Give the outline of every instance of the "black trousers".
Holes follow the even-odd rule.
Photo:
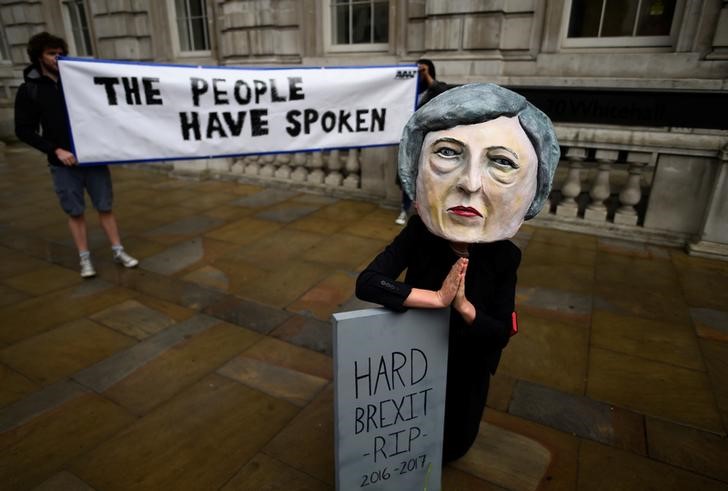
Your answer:
[[[467,453],[477,437],[481,420],[487,399],[490,378],[490,374],[485,365],[474,366],[470,363],[455,361],[448,363],[448,372],[446,393],[443,452],[443,464],[459,459]]]

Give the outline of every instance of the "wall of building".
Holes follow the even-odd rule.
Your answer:
[[[94,56],[101,58],[213,65],[303,66],[411,63],[422,57],[435,61],[439,79],[450,83],[493,82],[516,88],[669,90],[691,92],[711,92],[725,99],[728,89],[728,0],[678,0],[672,37],[662,45],[622,47],[604,45],[578,46],[564,37],[571,0],[389,0],[389,42],[380,49],[345,49],[329,44],[328,10],[331,0],[206,0],[210,50],[184,53],[179,49],[173,16],[174,0],[86,0]],[[604,152],[650,155],[648,187],[655,184],[652,210],[641,217],[651,229],[637,237],[659,237],[662,242],[675,243],[695,237],[695,249],[728,256],[728,235],[725,216],[727,128],[613,127],[596,132],[591,125],[556,124],[565,152],[588,155]],[[397,203],[398,191],[393,182],[394,149],[363,151],[340,156],[303,155],[260,161],[192,161],[175,165],[176,172],[277,181],[281,184],[305,185],[334,194],[347,193]],[[62,14],[62,0],[0,0],[0,21],[10,54],[10,60],[0,60],[0,139],[12,139],[13,100],[26,63],[25,44],[31,35],[44,29],[68,38]],[[666,180],[678,166],[703,169],[703,179],[692,183],[704,191],[704,200],[683,211],[679,221],[660,211],[660,200],[668,204],[671,191],[693,192],[684,187]],[[681,140],[706,142],[696,151],[661,143],[659,149],[634,143],[646,137],[670,143],[678,133]],[[571,159],[569,167],[588,189],[589,183],[604,163],[581,175]],[[544,218],[546,222],[575,227],[590,227],[563,215]],[[642,164],[614,161],[609,165],[616,169],[624,163],[631,172]],[[634,228],[619,229],[615,229],[624,236],[635,235]],[[563,170],[557,189],[567,181]],[[321,182],[311,183],[308,176],[317,175]],[[602,221],[591,228],[606,230]],[[619,135],[602,142],[601,135]],[[611,172],[614,179],[628,171]]]
[[[728,2],[720,0],[693,0],[678,2],[677,20],[679,29],[670,46],[631,48],[570,48],[564,46],[565,12],[569,0],[390,0],[390,48],[376,52],[338,52],[325,46],[324,12],[330,0],[207,0],[212,48],[204,57],[175,53],[171,33],[172,18],[168,7],[175,2],[166,0],[87,0],[89,19],[96,56],[102,58],[241,65],[349,64],[378,62],[401,63],[427,57],[435,61],[441,79],[458,83],[488,80],[507,85],[676,88],[702,90],[728,90]],[[11,51],[11,60],[0,65],[0,95],[7,99],[19,82],[19,70],[26,63],[25,44],[32,34],[44,29],[66,35],[61,13],[61,0],[0,0],[0,20]]]

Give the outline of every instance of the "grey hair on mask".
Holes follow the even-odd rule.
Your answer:
[[[560,148],[551,122],[548,117],[519,94],[494,84],[478,83],[465,85],[453,88],[437,96],[414,113],[405,126],[400,144],[398,162],[400,180],[404,190],[411,198],[415,199],[416,182],[421,151],[425,136],[429,132],[442,130],[461,125],[477,124],[495,119],[501,116],[512,117],[517,116],[521,126],[534,148],[538,159],[537,188],[535,196],[524,218],[529,219],[537,215],[544,205],[550,192],[554,175],[560,156]]]

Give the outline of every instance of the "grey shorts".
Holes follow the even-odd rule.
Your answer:
[[[99,166],[81,167],[77,166],[69,167],[68,166],[50,166],[55,191],[59,199],[62,208],[66,214],[75,217],[83,215],[85,209],[84,188],[88,193],[95,209],[100,212],[108,212],[112,210],[113,194],[110,172],[106,165]]]

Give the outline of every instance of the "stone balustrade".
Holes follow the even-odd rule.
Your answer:
[[[728,259],[728,225],[720,219],[728,215],[728,131],[705,131],[656,128],[650,129],[627,129],[558,124],[556,130],[563,150],[549,202],[531,223],[540,226],[663,245],[687,246],[691,253]],[[397,147],[377,147],[372,148],[332,150],[209,160],[180,161],[173,164],[175,174],[226,179],[312,191],[335,196],[370,200],[394,207],[399,206],[401,193],[395,184]]]
[[[338,150],[310,152],[301,152],[290,154],[247,156],[237,159],[230,169],[230,173],[234,175],[240,175],[260,181],[273,181],[334,189],[342,188],[357,190],[360,186],[360,149],[353,148],[344,151]]]
[[[223,158],[207,160],[186,160],[174,162],[172,174],[182,177],[231,179],[245,182],[314,191],[335,196],[378,200],[390,198],[393,202],[398,201],[394,177],[396,157],[396,148],[383,149],[352,148],[282,154],[252,155],[235,158]],[[361,160],[366,160],[367,164],[363,168]],[[385,165],[391,167],[387,173],[384,169]]]
[[[728,225],[722,219],[728,211],[728,132],[654,128],[644,129],[600,128],[571,125],[557,125],[557,132],[562,148],[562,155],[549,203],[532,222],[537,225],[649,243],[687,247],[692,254],[728,259]]]
[[[593,227],[603,222],[621,225],[642,226],[654,171],[654,155],[647,152],[598,149],[573,146],[566,149],[558,169],[549,205],[540,216],[553,215],[564,218],[582,220]]]

